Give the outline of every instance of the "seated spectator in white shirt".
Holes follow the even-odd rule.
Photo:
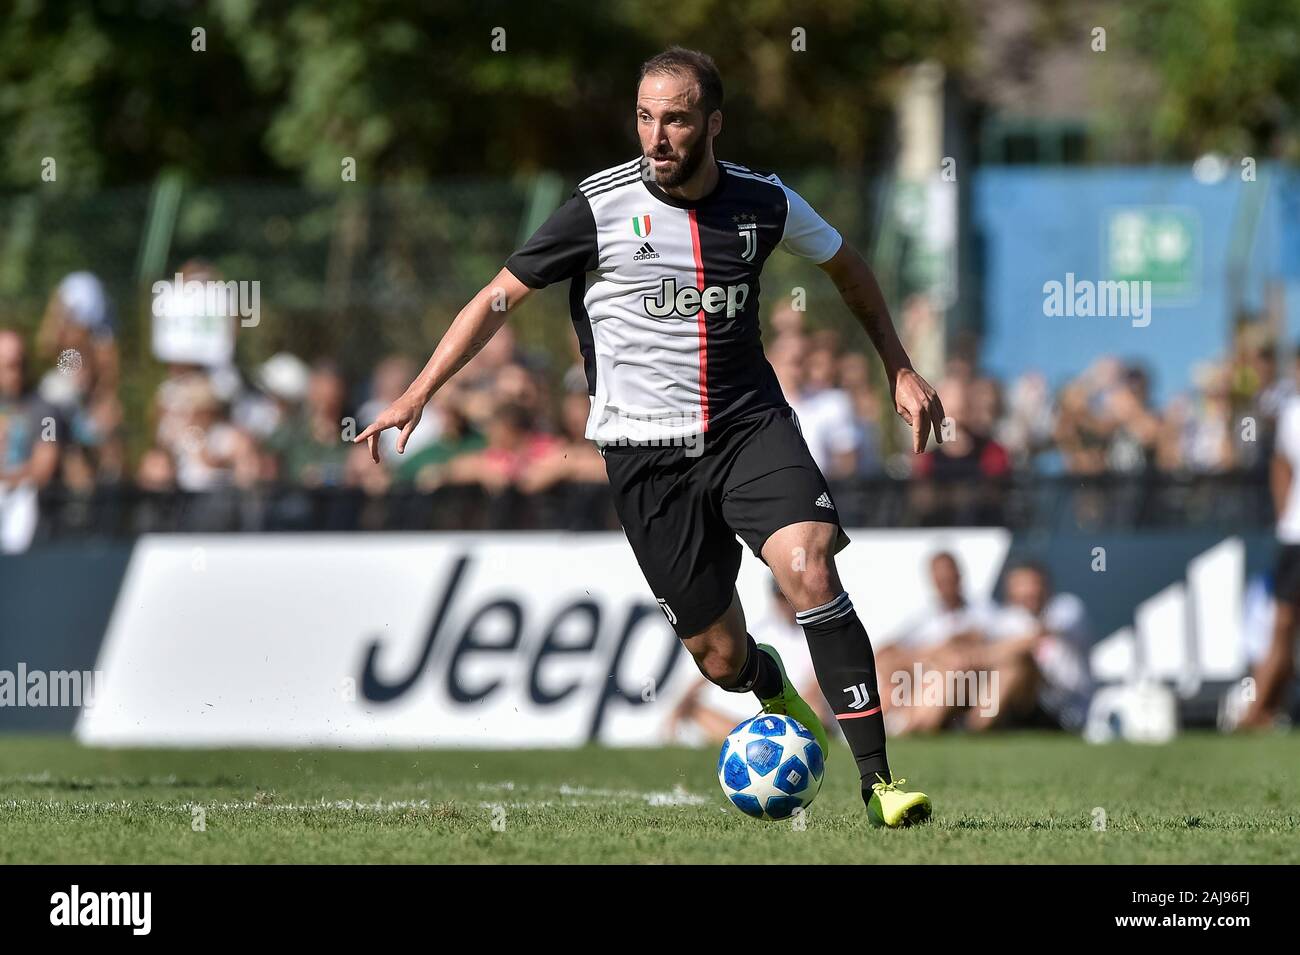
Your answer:
[[[905,679],[894,680],[895,674],[903,673],[910,687],[915,666],[919,663],[923,671],[943,668],[949,659],[986,640],[986,630],[996,614],[996,607],[986,602],[972,602],[965,595],[960,567],[954,555],[942,550],[929,559],[929,571],[934,591],[934,603],[909,624],[892,640],[876,650],[877,676],[889,731],[898,734],[939,729],[951,715],[952,706],[926,706],[920,696],[908,692],[902,706],[895,705],[897,695],[891,691]]]
[[[1000,669],[1000,714],[981,720],[971,719],[970,728],[980,729],[1006,722],[1025,725],[1056,726],[1074,731],[1083,725],[1093,687],[1087,658],[1092,639],[1083,603],[1076,595],[1065,593],[1053,594],[1049,575],[1043,567],[1029,562],[1014,566],[1005,579],[1006,602],[989,628],[992,645],[980,664]]]

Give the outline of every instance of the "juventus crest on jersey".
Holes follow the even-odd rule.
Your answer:
[[[708,195],[694,202],[673,198],[642,176],[640,159],[595,174],[582,182],[572,195],[506,264],[511,273],[532,289],[571,279],[570,308],[584,359],[592,406],[585,436],[600,443],[662,441],[702,432],[739,416],[787,404],[762,349],[758,316],[760,273],[769,255],[778,248],[820,264],[838,252],[842,237],[805,202],[774,175],[759,174],[734,163],[720,162],[718,186]]]

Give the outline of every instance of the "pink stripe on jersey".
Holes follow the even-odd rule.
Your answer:
[[[706,312],[702,307],[698,313],[699,357],[699,383],[702,426],[702,431],[708,431],[709,415],[707,378],[707,341]],[[696,213],[693,209],[688,212],[696,274],[696,287],[702,292],[705,287],[705,276]]]

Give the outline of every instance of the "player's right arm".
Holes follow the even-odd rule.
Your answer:
[[[510,311],[533,291],[504,267],[489,285],[485,287],[460,311],[421,372],[402,395],[397,399],[354,439],[354,443],[368,441],[372,460],[379,462],[378,435],[388,428],[401,429],[396,446],[399,453],[403,452],[407,441],[422,417],[424,408],[435,393],[480,351],[505,322]]]

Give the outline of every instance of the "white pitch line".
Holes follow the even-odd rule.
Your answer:
[[[284,802],[251,800],[214,802],[158,803],[128,800],[95,801],[48,799],[11,799],[0,802],[0,808],[14,811],[27,808],[56,809],[77,813],[145,808],[176,812],[190,812],[196,808],[212,811],[241,812],[307,812],[325,810],[373,813],[377,814],[430,809],[436,806],[455,806],[455,798],[437,802],[427,799],[362,801],[347,799],[310,802]],[[538,800],[517,799],[501,802],[479,801],[478,807],[490,809],[498,806],[520,809],[544,808],[556,805],[575,806],[606,802],[643,802],[650,807],[672,807],[701,805],[709,802],[704,797],[690,793],[680,786],[671,791],[647,791],[599,789],[565,784],[558,787],[529,787],[541,793],[556,792],[563,802],[543,798]],[[479,789],[498,788],[514,792],[515,784],[480,784]]]

